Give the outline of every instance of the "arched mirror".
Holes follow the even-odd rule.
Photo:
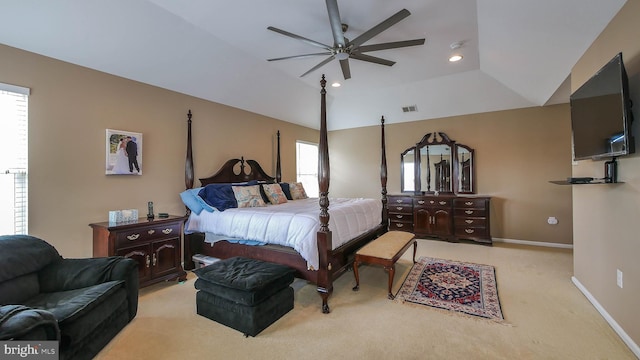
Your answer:
[[[451,175],[453,172],[453,148],[455,142],[450,140],[445,133],[428,133],[423,138],[416,146],[420,155],[420,187],[421,191],[429,193],[449,193],[453,192],[453,184],[451,180]]]
[[[415,147],[411,147],[403,152],[401,155],[401,192],[411,192],[415,191],[415,166],[416,162],[415,157]]]
[[[401,191],[417,193],[474,193],[474,170],[473,149],[465,145],[459,144],[449,138],[446,134],[439,132],[426,134],[419,143],[401,153]]]
[[[444,144],[433,144],[420,147],[420,153],[421,191],[432,192],[453,192],[451,180],[452,167],[451,146]]]
[[[460,144],[456,144],[456,159],[458,167],[458,181],[457,185],[458,193],[474,193],[473,154],[474,150],[465,145]]]

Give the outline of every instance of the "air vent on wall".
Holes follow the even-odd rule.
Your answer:
[[[406,106],[402,107],[402,111],[406,113],[409,112],[417,112],[417,107],[416,105],[412,105],[410,106]]]

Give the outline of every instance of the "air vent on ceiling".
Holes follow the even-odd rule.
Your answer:
[[[405,113],[410,112],[418,112],[417,107],[416,105],[412,105],[410,106],[406,106],[402,107],[402,111]]]

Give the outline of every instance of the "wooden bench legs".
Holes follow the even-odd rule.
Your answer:
[[[382,258],[369,255],[364,255],[356,253],[353,268],[356,284],[352,289],[354,291],[359,291],[359,275],[358,268],[360,264],[365,263],[382,265],[388,273],[388,298],[392,300],[394,299],[394,295],[392,293],[392,286],[395,273],[395,264],[401,255],[413,244],[413,263],[415,264],[416,260],[415,260],[417,249],[417,243],[415,238],[407,243],[396,255],[389,259]]]

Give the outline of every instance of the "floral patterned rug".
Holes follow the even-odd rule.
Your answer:
[[[396,296],[397,301],[419,304],[468,314],[498,321],[504,320],[498,296],[495,274],[495,270],[493,266],[424,257],[421,257],[412,268]]]

